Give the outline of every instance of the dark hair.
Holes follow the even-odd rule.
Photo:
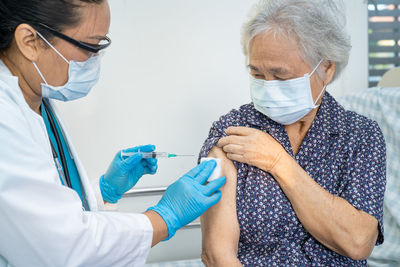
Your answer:
[[[99,4],[103,2],[103,0],[0,0],[0,51],[7,50],[14,39],[14,33],[17,27],[21,24],[26,23],[38,30],[41,29],[40,24],[44,24],[56,30],[61,31],[68,27],[72,27],[78,24],[80,20],[80,18],[78,10],[82,3],[90,3]],[[44,30],[40,32],[47,38],[50,38],[49,34]]]

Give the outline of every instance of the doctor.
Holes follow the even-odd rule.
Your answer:
[[[145,174],[154,174],[157,169],[157,160],[143,159],[140,153],[123,160],[118,152],[105,174],[91,185],[51,99],[67,101],[85,96],[98,80],[100,68],[100,54],[111,42],[106,35],[109,28],[110,14],[107,0],[1,0],[0,5],[0,266],[143,266],[150,248],[162,240],[170,239],[179,228],[194,220],[220,199],[221,195],[219,189],[225,182],[225,177],[204,185],[215,166],[215,162],[201,164],[169,186],[159,203],[142,214],[127,214],[105,211],[110,203],[115,203]],[[128,151],[154,151],[154,146],[149,145],[128,149]]]

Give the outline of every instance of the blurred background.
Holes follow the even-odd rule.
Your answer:
[[[87,98],[66,104],[60,103],[59,108],[72,138],[90,177],[94,178],[102,175],[118,150],[132,146],[151,143],[157,145],[157,150],[180,154],[192,154],[196,157],[160,160],[158,175],[144,177],[134,189],[125,196],[120,205],[120,210],[126,212],[141,212],[158,201],[165,187],[197,164],[197,156],[213,121],[233,109],[250,102],[248,76],[240,43],[241,27],[251,6],[258,1],[206,0],[198,1],[176,0],[165,1],[161,0],[111,0],[112,23],[110,33],[113,43],[104,56],[102,67],[102,78]],[[338,99],[347,94],[359,92],[376,85],[386,71],[400,64],[399,49],[400,3],[396,0],[384,0],[368,3],[363,0],[346,1],[348,18],[347,26],[352,39],[353,47],[349,64],[340,80],[327,88]],[[201,244],[199,222],[194,222],[190,226],[180,230],[173,240],[155,247],[150,254],[149,263],[200,258]]]

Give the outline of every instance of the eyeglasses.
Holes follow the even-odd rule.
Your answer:
[[[106,48],[111,45],[111,40],[110,38],[106,36],[101,40],[99,44],[92,44],[84,42],[78,41],[68,36],[63,34],[56,30],[44,24],[40,23],[39,22],[39,26],[50,32],[52,34],[80,48],[90,52],[93,53],[97,53],[101,50],[105,49]]]

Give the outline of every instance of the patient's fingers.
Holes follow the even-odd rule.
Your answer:
[[[244,143],[244,138],[240,136],[230,136],[222,138],[218,141],[217,146],[221,148],[229,144],[236,144],[240,145]]]
[[[252,134],[255,130],[254,128],[244,127],[230,127],[224,132],[228,135],[235,135],[244,136]]]
[[[247,163],[244,156],[239,154],[229,153],[226,154],[226,155],[229,160],[230,158],[230,160],[239,162],[243,163]]]
[[[227,145],[222,148],[226,153],[243,154],[243,146],[234,144],[229,144]]]

